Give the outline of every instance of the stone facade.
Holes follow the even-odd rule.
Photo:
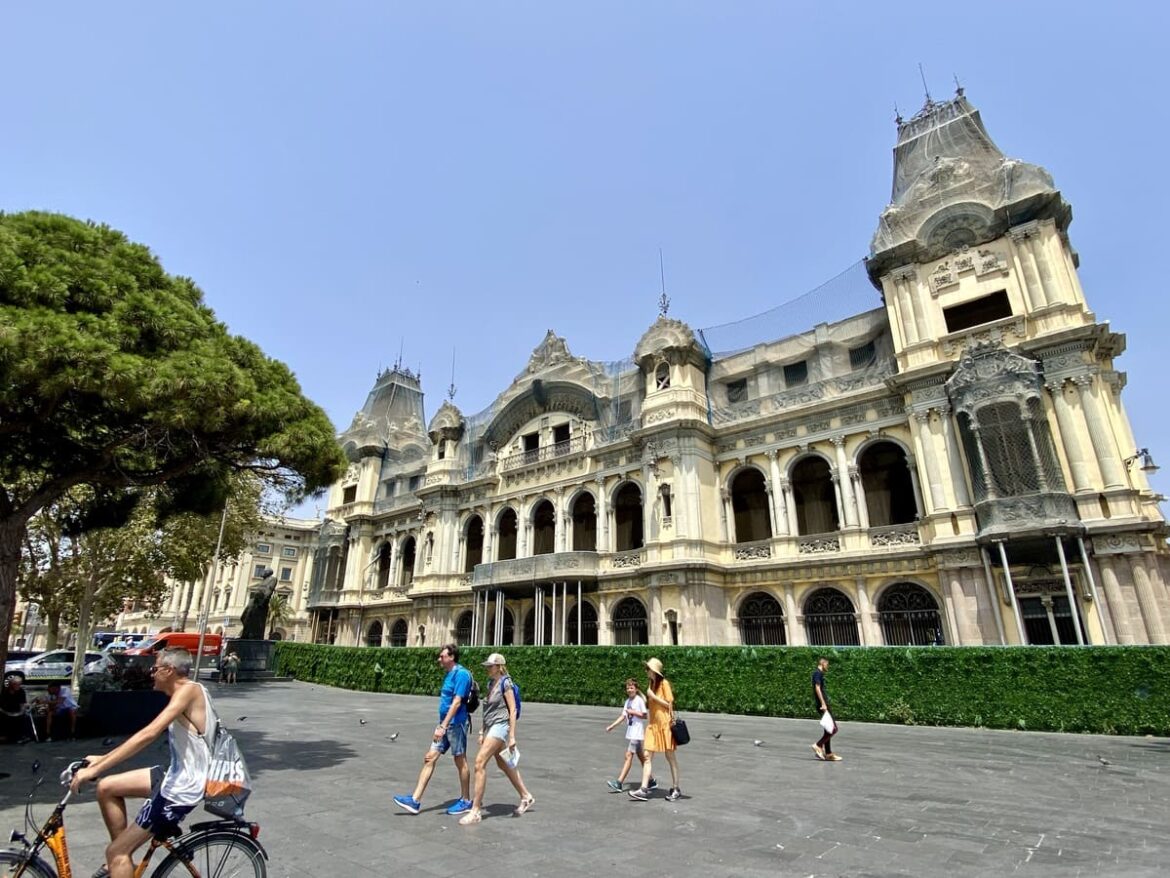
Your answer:
[[[716,358],[689,327],[663,311],[622,366],[575,357],[552,330],[517,377],[487,411],[468,417],[446,401],[426,428],[418,377],[398,367],[382,374],[342,440],[352,464],[333,490],[317,543],[309,603],[313,638],[319,642],[430,646],[456,639],[464,643],[841,644],[1166,643],[1170,624],[1164,523],[1120,398],[1125,376],[1113,364],[1126,342],[1088,307],[1068,233],[1072,211],[1043,168],[1004,157],[961,92],[899,124],[892,201],[881,214],[866,267],[882,304],[871,311]]]

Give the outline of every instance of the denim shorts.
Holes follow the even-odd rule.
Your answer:
[[[502,722],[491,725],[485,732],[485,740],[491,738],[495,738],[506,743],[509,736],[509,722]]]
[[[446,731],[445,735],[432,743],[430,749],[435,751],[442,755],[450,750],[453,756],[461,756],[466,753],[467,745],[468,723],[450,726]]]

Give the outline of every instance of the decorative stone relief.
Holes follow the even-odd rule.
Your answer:
[[[798,545],[798,550],[800,554],[819,554],[840,552],[841,548],[839,538],[835,537],[822,537],[820,538],[810,538],[802,539]]]
[[[648,425],[668,420],[676,417],[677,411],[673,409],[665,409],[648,414],[643,417],[644,423]]]
[[[1109,554],[1124,554],[1141,552],[1143,548],[1140,538],[1134,534],[1111,534],[1104,536],[1096,536],[1092,538],[1093,552],[1098,555]]]
[[[619,569],[630,569],[639,567],[642,562],[642,556],[640,550],[613,556],[613,567]]]
[[[912,545],[921,545],[921,540],[917,525],[901,525],[893,528],[881,529],[870,529],[870,541],[872,547],[892,547]]]
[[[981,566],[982,561],[979,552],[975,549],[958,549],[941,552],[936,555],[937,562],[940,568],[952,568]]]
[[[771,547],[768,545],[755,545],[749,546],[736,547],[734,551],[734,557],[736,561],[759,560],[766,559],[772,557]]]

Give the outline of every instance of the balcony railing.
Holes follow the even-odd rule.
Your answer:
[[[870,545],[874,547],[894,547],[908,545],[921,545],[921,540],[917,523],[909,523],[889,526],[873,527],[869,528]]]
[[[472,580],[474,586],[497,585],[519,582],[594,577],[598,571],[598,556],[596,552],[578,551],[557,553],[478,564],[474,569]]]
[[[579,435],[567,440],[546,446],[517,453],[504,458],[501,465],[502,470],[509,470],[533,464],[546,462],[584,451],[584,435]]]

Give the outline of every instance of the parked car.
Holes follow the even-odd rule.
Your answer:
[[[23,661],[8,661],[5,666],[5,676],[12,674],[18,675],[23,679],[67,680],[72,676],[74,664],[74,650],[59,649],[41,653]],[[84,662],[88,663],[103,658],[99,652],[86,651]]]
[[[7,662],[22,662],[32,658],[40,654],[40,650],[9,649],[7,653]]]

